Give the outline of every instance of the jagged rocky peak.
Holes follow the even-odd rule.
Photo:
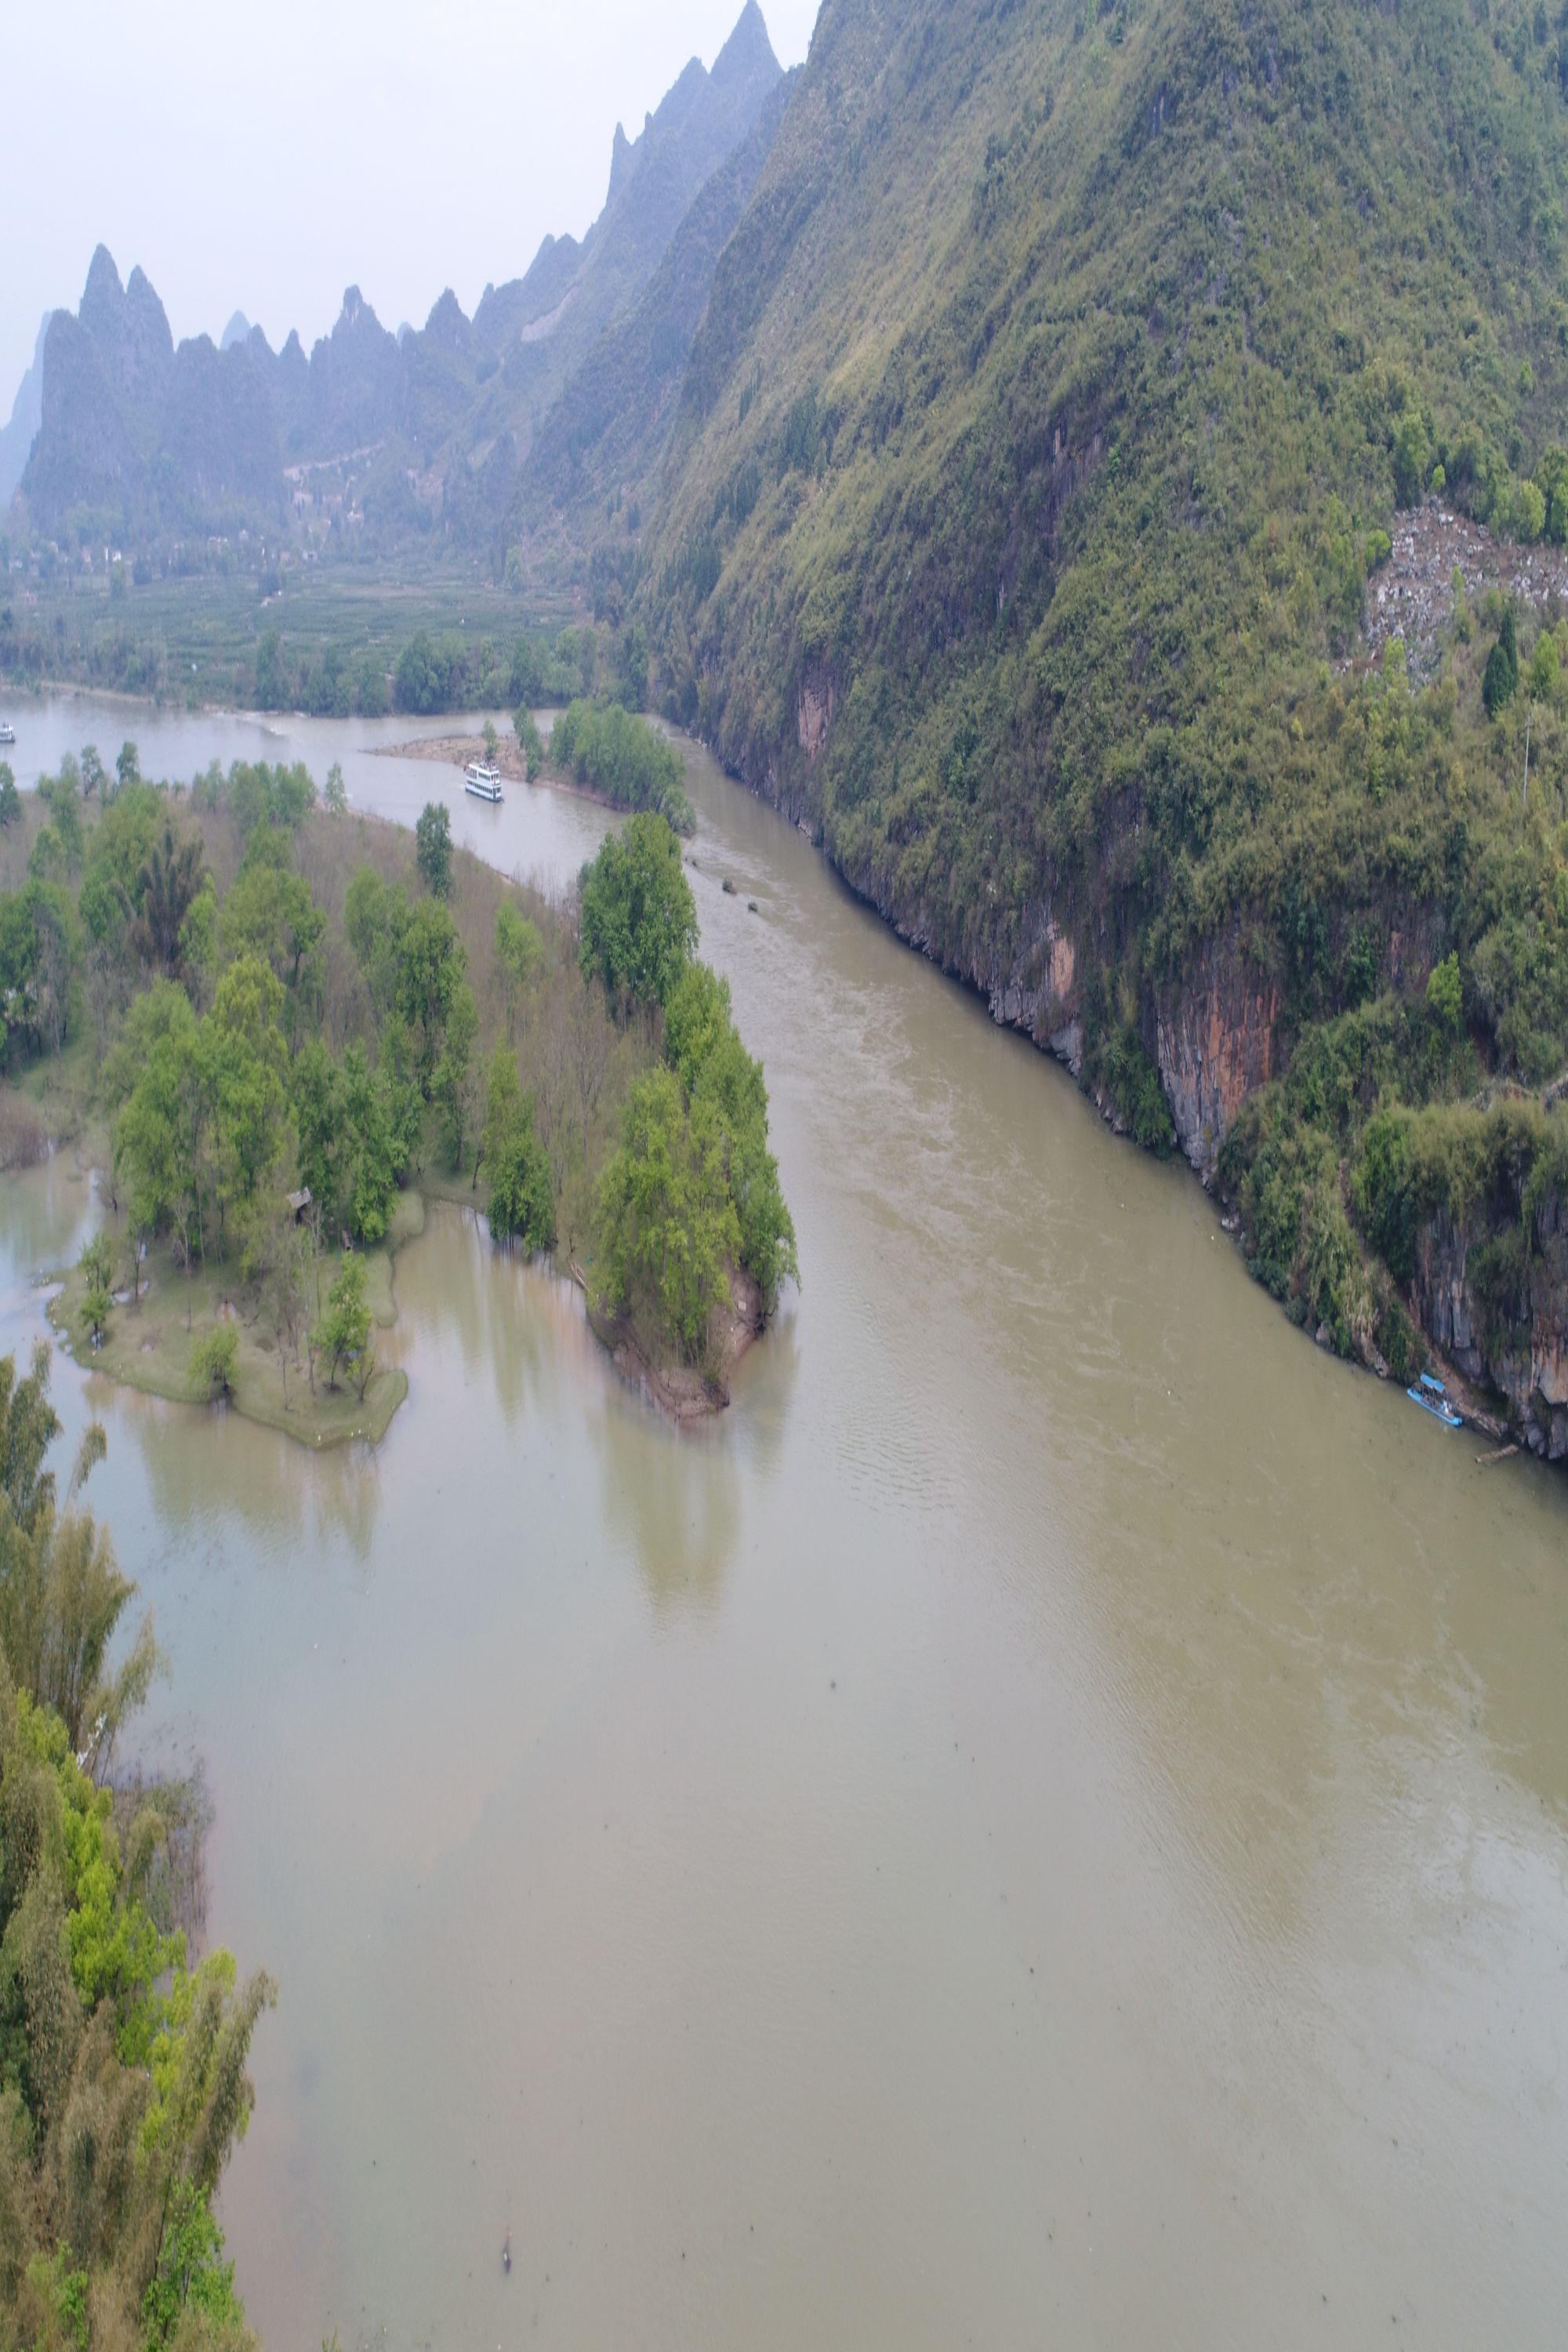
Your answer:
[[[143,404],[154,396],[174,358],[173,340],[163,305],[143,271],[137,266],[123,287],[111,254],[101,243],[92,256],[77,319],[114,381],[130,398]],[[56,355],[64,355],[68,338],[56,341]]]
[[[458,352],[468,350],[471,339],[470,324],[453,290],[447,287],[432,308],[426,323],[424,333],[434,342],[443,348]],[[405,331],[400,330],[399,341]]]
[[[471,320],[447,288],[422,328],[388,332],[356,283],[346,287],[335,322],[308,345],[292,332],[276,356],[260,331],[237,310],[216,343],[200,337],[176,355],[162,303],[140,268],[124,283],[106,246],[94,253],[79,313],[58,319],[46,345],[44,419],[34,436],[27,418],[5,446],[16,472],[15,443],[36,437],[39,453],[26,493],[37,512],[60,519],[82,502],[113,503],[130,529],[184,527],[216,482],[254,501],[268,436],[275,431],[279,455],[291,461],[402,440],[425,451],[529,432],[616,317],[630,316],[699,194],[751,134],[780,76],[759,7],[748,0],[710,72],[692,58],[636,136],[616,125],[606,210],[584,237],[546,236],[524,278],[486,289]],[[495,362],[510,352],[509,373],[499,381]]]
[[[100,243],[92,255],[79,310],[79,321],[92,332],[100,321],[106,325],[118,322],[124,305],[124,289],[112,256],[105,245]]]
[[[340,313],[329,339],[323,339],[332,350],[340,352],[346,348],[395,348],[395,338],[382,325],[373,306],[365,300],[357,284],[352,284],[345,289]],[[319,341],[313,351],[320,352],[324,345]]]
[[[767,87],[782,71],[773,50],[761,7],[755,0],[747,0],[742,15],[714,64],[710,78],[719,87],[734,87],[759,81]]]
[[[133,268],[126,285],[124,310],[128,331],[141,356],[153,364],[172,359],[174,349],[173,336],[162,301],[140,266]]]
[[[635,149],[621,122],[617,121],[614,136],[607,202],[613,202],[625,183],[631,170]]]
[[[78,315],[80,323],[107,356],[126,348],[140,348],[142,353],[172,355],[173,341],[163,305],[141,267],[133,268],[128,284],[122,286],[113,257],[101,243],[92,256]]]
[[[612,205],[632,178],[653,141],[681,136],[707,115],[714,116],[716,100],[726,114],[739,110],[750,117],[782,75],[757,0],[749,0],[710,72],[696,56],[689,59],[656,110],[647,113],[637,141],[628,140],[623,124],[617,123],[614,139],[607,205]]]

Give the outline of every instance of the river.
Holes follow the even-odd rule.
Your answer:
[[[320,1459],[240,1422],[134,1398],[58,1364],[56,1398],[73,1433],[91,1407],[110,1437],[93,1490],[171,1654],[144,1735],[156,1752],[201,1760],[213,1805],[208,1931],[281,1980],[254,2049],[258,2108],[222,2199],[250,2315],[268,2347],[471,2345],[882,2352],[1053,2347],[1559,2347],[1568,2294],[1568,1480],[1525,1461],[1480,1474],[1477,1446],[1313,1348],[1254,1285],[1193,1180],[1114,1139],[1070,1083],[858,907],[805,840],[689,750],[702,941],[765,1068],[805,1279],[716,1423],[678,1435],[616,1381],[564,1285],[492,1252],[475,1221],[441,1210],[396,1265],[409,1398],[381,1450]],[[565,881],[609,822],[598,808],[542,786],[476,808],[440,769],[368,756],[409,729],[293,721],[272,733],[271,755],[342,761],[352,800],[407,818],[442,789],[460,835],[503,866]],[[268,742],[257,722],[125,713],[72,699],[24,711],[16,767],[133,732],[149,772],[181,773]],[[89,1210],[84,1183],[64,1163],[0,1187],[0,1348],[25,1347],[40,1323],[30,1272],[66,1251]]]

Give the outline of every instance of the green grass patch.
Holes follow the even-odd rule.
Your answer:
[[[361,1439],[378,1444],[409,1390],[401,1367],[385,1366],[373,1372],[362,1399],[353,1380],[330,1389],[319,1369],[312,1385],[304,1327],[279,1349],[278,1322],[260,1299],[248,1298],[231,1267],[181,1271],[166,1244],[152,1249],[142,1269],[143,1293],[134,1304],[121,1294],[112,1307],[101,1345],[91,1347],[80,1314],[87,1284],[79,1267],[68,1272],[47,1311],[81,1366],[126,1386],[183,1404],[209,1403],[209,1388],[193,1363],[203,1342],[226,1328],[238,1338],[232,1404],[240,1414],[318,1448]],[[397,1319],[391,1253],[385,1249],[364,1253],[368,1302],[375,1327],[388,1329]],[[312,1320],[317,1288],[323,1303],[341,1260],[323,1252],[307,1277]],[[416,1194],[403,1222],[402,1239],[424,1229],[424,1205]]]

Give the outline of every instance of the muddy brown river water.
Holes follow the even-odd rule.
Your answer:
[[[494,1253],[475,1220],[440,1210],[396,1264],[408,1401],[380,1451],[318,1459],[244,1423],[130,1397],[59,1363],[56,1395],[71,1431],[96,1410],[111,1449],[91,1491],[153,1607],[174,1669],[150,1711],[148,1747],[203,1763],[214,1808],[208,1928],[282,1984],[255,2047],[258,2112],[222,2200],[250,2315],[270,2347],[556,2345],[570,2352],[924,2352],[1022,2347],[1561,2347],[1568,2296],[1568,1479],[1521,1463],[1479,1475],[1472,1444],[1314,1349],[1250,1282],[1197,1186],[1112,1138],[1069,1083],[856,906],[807,844],[691,751],[701,933],[766,1074],[805,1281],[715,1425],[679,1436],[618,1384],[560,1281]],[[484,855],[564,883],[607,824],[604,811],[542,787],[479,809],[437,768],[367,756],[378,729],[298,721],[271,751],[344,765],[351,799],[409,819],[437,787]],[[125,715],[75,700],[18,713],[20,778],[74,745],[135,733],[149,771],[184,774],[266,740],[256,722]],[[0,1349],[26,1346],[42,1319],[32,1272],[63,1255],[90,1212],[85,1183],[62,1164],[0,1185]]]

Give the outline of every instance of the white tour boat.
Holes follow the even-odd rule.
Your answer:
[[[500,803],[502,798],[501,782],[499,772],[495,767],[481,761],[471,761],[466,767],[464,772],[465,790],[468,793],[491,803]]]
[[[14,728],[8,720],[0,720],[0,745],[14,745],[16,740]]]

